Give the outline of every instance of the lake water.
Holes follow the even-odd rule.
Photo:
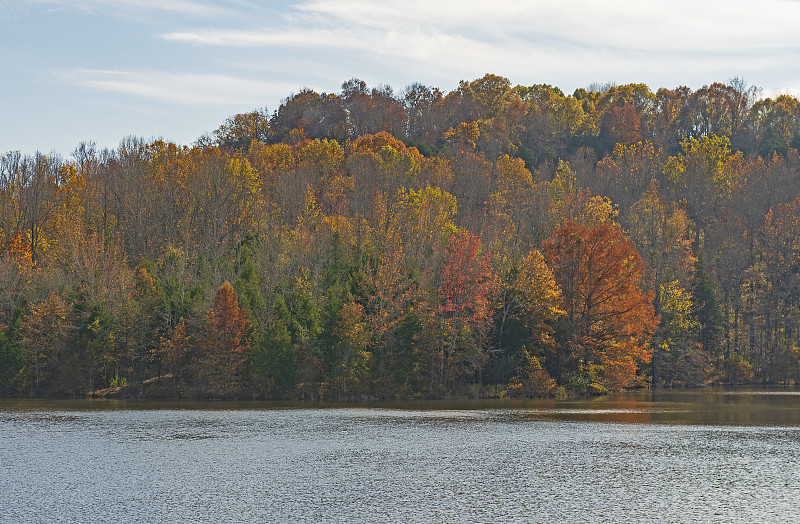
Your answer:
[[[0,523],[54,522],[568,522],[740,522],[800,521],[800,391],[792,389],[716,390],[631,393],[585,401],[512,401],[395,403],[366,406],[330,406],[263,403],[144,403],[113,401],[0,401]]]

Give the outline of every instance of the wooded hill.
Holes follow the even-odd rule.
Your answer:
[[[104,388],[124,386],[129,395],[212,398],[390,398],[470,396],[543,396],[558,388],[590,393],[636,386],[795,381],[800,375],[800,103],[791,96],[764,98],[738,80],[703,87],[651,90],[643,84],[597,86],[568,95],[550,85],[512,86],[508,79],[489,74],[447,93],[415,83],[397,96],[386,86],[370,89],[358,79],[345,82],[339,95],[303,91],[286,99],[277,111],[234,115],[191,147],[127,137],[114,151],[82,143],[68,160],[55,155],[7,153],[0,162],[0,389],[4,395],[82,396]]]

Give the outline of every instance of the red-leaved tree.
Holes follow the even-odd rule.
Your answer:
[[[455,380],[464,369],[480,370],[486,356],[485,349],[486,341],[491,325],[491,311],[490,306],[493,292],[495,288],[495,277],[491,266],[489,253],[481,253],[481,241],[475,234],[464,231],[452,236],[444,253],[438,285],[438,300],[437,315],[440,321],[439,354],[441,358],[440,373],[440,387]]]

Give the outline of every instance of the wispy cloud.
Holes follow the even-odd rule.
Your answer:
[[[166,41],[218,47],[317,48],[325,55],[331,48],[360,53],[387,66],[386,59],[397,61],[397,67],[425,73],[495,71],[510,75],[525,68],[532,73],[565,76],[581,74],[607,75],[663,73],[674,67],[672,74],[680,83],[682,77],[727,71],[737,74],[747,68],[786,66],[789,57],[798,57],[796,45],[796,20],[800,19],[800,3],[781,0],[764,0],[757,10],[748,2],[724,0],[675,0],[668,6],[658,0],[641,0],[633,10],[628,0],[578,0],[521,2],[517,0],[470,0],[450,1],[410,0],[400,3],[377,0],[313,0],[297,4],[283,17],[253,29],[198,28],[161,34]]]
[[[634,3],[629,0],[403,0],[288,0],[284,2],[257,0],[0,0],[0,53],[6,76],[14,82],[0,82],[3,99],[16,101],[3,111],[7,125],[0,132],[0,142],[24,148],[20,131],[35,120],[81,120],[89,131],[91,121],[115,139],[131,131],[155,129],[183,138],[213,126],[229,112],[279,104],[281,100],[304,85],[319,91],[335,91],[343,80],[356,76],[373,85],[384,82],[399,88],[417,80],[447,90],[489,72],[504,75],[517,84],[548,82],[568,91],[595,81],[644,82],[653,88],[686,85],[693,88],[738,76],[765,89],[763,94],[800,93],[800,44],[796,26],[800,16],[800,0],[762,0],[757,5],[745,0],[640,0]],[[29,146],[49,141],[40,126],[28,133]]]
[[[201,45],[227,47],[225,46],[244,47],[296,47],[309,48],[323,46],[331,46],[339,48],[358,48],[363,46],[363,42],[347,30],[329,30],[325,29],[295,30],[283,31],[266,28],[262,30],[206,30],[168,33],[161,36],[164,40]]]
[[[217,74],[203,74],[177,73],[153,70],[143,71],[126,71],[83,69],[55,72],[56,77],[62,82],[108,92],[131,95],[161,102],[186,106],[199,105],[255,105],[263,104],[265,93],[288,92],[297,86],[279,82],[259,81]]]
[[[475,0],[432,2],[425,0],[409,0],[401,4],[376,1],[338,0],[315,0],[298,6],[299,10],[320,20],[330,19],[334,24],[358,30],[391,31],[415,30],[430,35],[458,35],[466,39],[505,45],[509,40],[554,48],[596,46],[630,50],[644,49],[652,51],[743,49],[753,45],[794,45],[797,41],[796,21],[800,18],[800,3],[788,3],[784,0],[763,0],[757,10],[748,2],[725,0],[674,0],[668,6],[659,0],[641,0],[632,8],[629,0],[610,0],[603,2],[580,0],[520,2],[516,0],[497,0],[490,2]]]
[[[139,14],[147,12],[167,12],[201,18],[209,18],[219,16],[231,12],[230,8],[211,2],[192,0],[26,0],[27,5],[55,9],[77,11],[93,14],[121,14],[133,12]]]

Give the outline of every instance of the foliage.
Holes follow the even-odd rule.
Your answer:
[[[229,282],[225,281],[217,290],[214,300],[214,307],[206,313],[205,335],[199,340],[200,366],[197,372],[202,387],[212,395],[225,397],[235,395],[244,384],[247,357],[250,350],[250,326],[245,309],[238,306],[238,298]]]
[[[335,94],[305,89],[287,98],[272,114],[261,108],[232,116],[192,146],[129,137],[107,151],[82,142],[69,159],[53,154],[10,152],[0,157],[0,392],[11,395],[83,396],[125,382],[124,395],[235,398],[337,398],[448,397],[503,390],[513,396],[545,396],[553,386],[593,393],[648,384],[697,385],[713,382],[790,382],[800,380],[800,152],[800,102],[790,95],[762,99],[741,81],[652,91],[646,84],[595,85],[567,94],[551,84],[515,85],[503,76],[488,74],[448,92],[415,83],[399,93],[352,78]]]
[[[649,341],[656,324],[652,301],[652,293],[645,293],[640,287],[643,265],[640,257],[633,243],[625,239],[622,230],[609,221],[588,225],[567,221],[545,244],[545,254],[563,294],[561,309],[565,312],[561,325],[558,354],[565,367],[562,373],[571,370],[595,381],[595,375],[603,386],[612,389],[628,387],[638,380],[637,372],[640,365],[649,362],[651,355]]]
[[[478,369],[484,364],[486,343],[491,325],[491,316],[490,305],[495,286],[495,276],[490,264],[489,253],[481,253],[481,242],[474,234],[464,231],[451,237],[443,258],[437,290],[437,312],[439,319],[439,342],[441,364],[440,375],[440,387],[457,379],[465,369]]]

